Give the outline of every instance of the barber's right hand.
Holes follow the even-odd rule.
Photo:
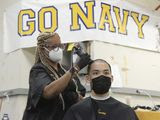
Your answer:
[[[89,64],[90,61],[91,63],[90,55],[88,53],[84,53],[84,55],[83,53],[77,62],[76,60],[75,67],[78,67],[79,70],[83,69],[83,68]]]

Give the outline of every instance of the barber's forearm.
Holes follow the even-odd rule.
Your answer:
[[[68,72],[66,72],[63,76],[56,80],[52,82],[44,88],[43,93],[43,97],[47,99],[49,99],[57,95],[63,91],[65,89],[69,82],[71,78],[71,74],[68,70]]]

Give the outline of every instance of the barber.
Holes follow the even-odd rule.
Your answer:
[[[60,62],[63,56],[63,52],[64,46],[61,42],[60,36],[56,33],[44,32],[46,33],[41,33],[37,38],[37,43],[36,56],[35,63],[31,69],[29,79],[29,90],[27,104],[25,111],[24,110],[23,120],[62,120],[64,114],[68,109],[71,106],[79,101],[81,95],[79,94],[78,87],[76,80],[72,80],[73,76],[75,77],[78,72],[88,64],[90,60],[90,56],[87,54],[83,54],[79,60],[78,60],[74,66],[67,71],[63,68]],[[83,88],[82,91],[84,91]]]

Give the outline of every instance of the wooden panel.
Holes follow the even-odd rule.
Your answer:
[[[154,111],[140,110],[136,110],[136,113],[139,119],[140,120],[160,120],[160,111]]]

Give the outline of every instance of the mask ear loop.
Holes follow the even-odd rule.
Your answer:
[[[43,47],[46,51],[51,52],[45,47]]]
[[[49,51],[46,47],[43,47],[48,53],[49,56],[50,49]]]

